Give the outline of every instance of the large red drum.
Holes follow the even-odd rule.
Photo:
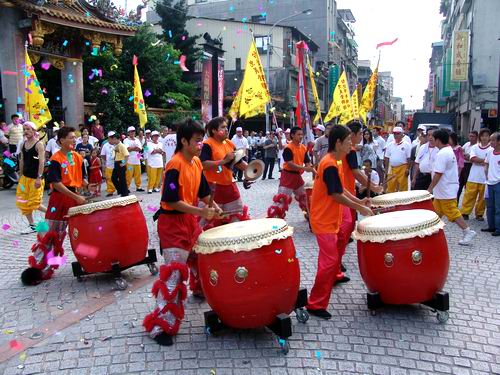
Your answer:
[[[372,208],[381,213],[388,212],[408,210],[418,209],[422,209],[434,211],[434,208],[432,202],[433,196],[426,190],[413,190],[411,191],[407,191],[384,194],[372,198]]]
[[[358,261],[361,275],[367,287],[370,292],[378,292],[382,301],[387,304],[409,304],[425,302],[431,300],[434,295],[443,288],[447,277],[449,266],[449,259],[447,243],[443,230],[444,224],[433,211],[425,210],[409,210],[392,212],[369,217],[360,221],[353,236],[357,241]]]
[[[207,302],[225,325],[235,328],[248,329],[266,326],[274,322],[277,315],[283,313],[288,314],[294,310],[298,294],[300,279],[300,269],[292,238],[293,230],[283,219],[268,218],[232,223],[211,229],[201,234],[195,247],[198,258],[199,274]]]
[[[131,266],[143,260],[146,256],[148,244],[148,231],[144,215],[136,197],[133,195],[84,205],[71,208],[68,213],[69,218],[68,223],[71,246],[76,258],[86,273],[110,272],[113,264],[118,261],[120,268]]]

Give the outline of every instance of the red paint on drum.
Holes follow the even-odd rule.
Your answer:
[[[449,266],[449,260],[447,242],[443,230],[426,237],[418,237],[396,241],[387,241],[383,243],[357,241],[358,261],[361,275],[367,287],[370,292],[378,292],[383,302],[387,304],[409,304],[427,302],[444,286],[447,277]],[[413,263],[412,254],[416,249],[422,253],[421,263],[417,265]],[[384,258],[387,253],[391,253],[394,257],[393,267],[388,267],[385,263]]]
[[[272,323],[277,315],[283,313],[288,314],[294,310],[299,288],[300,278],[300,271],[299,262],[295,255],[295,249],[293,241],[290,237],[282,240],[275,240],[269,245],[254,250],[234,252],[229,250],[208,254],[198,254],[198,264],[200,277],[207,302],[223,323],[234,328],[247,329],[263,327]],[[244,281],[239,283],[235,278],[235,272],[240,267],[245,267],[248,271],[248,276]],[[212,271],[217,272],[218,279],[215,286],[210,277]]]
[[[86,272],[95,273],[111,271],[111,263],[119,262],[120,267],[126,267],[142,261],[146,257],[148,242],[148,231],[145,218],[138,202],[124,206],[117,206],[107,209],[97,210],[89,214],[80,214],[69,217],[68,221],[71,246],[76,258]]]

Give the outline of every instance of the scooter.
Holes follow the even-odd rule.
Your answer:
[[[0,177],[3,181],[3,185],[2,185],[4,189],[9,189],[19,182],[19,175],[17,172],[18,167],[17,162],[17,158],[15,155],[11,154],[8,156],[4,154],[3,157],[3,161],[0,167]]]

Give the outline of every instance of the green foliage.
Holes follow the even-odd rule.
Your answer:
[[[191,110],[191,98],[181,93],[173,92],[167,92],[162,98],[163,104],[162,102],[162,107],[167,108],[173,108],[183,110]],[[172,99],[176,103],[171,103]]]
[[[198,110],[193,110],[191,111],[176,111],[168,112],[161,120],[161,126],[168,126],[172,124],[178,123],[188,118],[192,118],[196,120],[200,120],[201,116],[201,112]]]

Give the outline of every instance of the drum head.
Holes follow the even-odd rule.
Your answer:
[[[245,150],[243,149],[237,149],[235,152],[235,158],[233,159],[232,166],[236,165],[239,162],[245,157]]]
[[[230,250],[234,252],[245,251],[251,251],[259,248],[268,245],[275,240],[284,239],[293,236],[293,227],[290,227],[283,219],[269,218],[260,219],[236,222],[210,229],[202,233],[199,237],[194,249],[198,254],[209,254],[222,251]]]
[[[138,202],[138,198],[134,195],[129,195],[129,196],[112,199],[82,205],[73,207],[68,210],[68,216],[70,217],[75,215],[84,214],[90,214],[94,212],[99,210],[103,210],[115,207],[124,206]]]
[[[395,206],[414,203],[429,200],[433,198],[432,194],[431,194],[426,190],[411,190],[413,191],[408,191],[391,193],[385,194],[372,198],[372,207],[382,207]]]
[[[435,212],[429,210],[415,209],[417,210],[396,211],[373,216],[361,220],[353,234],[353,238],[365,242],[378,242],[382,243],[391,240],[395,241],[409,238],[429,236],[444,228],[444,224]]]
[[[252,181],[256,180],[262,176],[265,166],[264,162],[258,159],[251,161],[248,165],[244,173],[245,175],[245,179]]]

